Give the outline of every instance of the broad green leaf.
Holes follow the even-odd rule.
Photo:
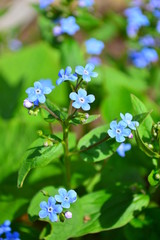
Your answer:
[[[139,132],[137,129],[135,132],[135,136],[138,147],[148,156],[152,158],[159,158],[160,156],[157,152],[155,152],[149,147],[148,143],[144,143],[142,139],[139,134]]]
[[[143,129],[139,130],[141,135],[144,137],[150,138],[151,134],[152,124],[153,126],[153,120],[151,116],[149,115],[145,120],[143,124],[142,123],[142,128]],[[135,95],[131,94],[131,98],[132,104],[135,114],[141,114],[147,112],[147,108],[145,106]]]
[[[98,191],[87,195],[81,198],[78,198],[76,202],[71,206],[70,210],[72,213],[72,219],[67,220],[63,223],[59,222],[51,223],[47,217],[44,221],[50,222],[51,226],[51,233],[43,239],[52,240],[58,238],[62,240],[66,240],[70,238],[83,236],[84,235],[119,228],[125,225],[133,219],[135,211],[140,211],[149,204],[149,196],[142,194],[132,194],[131,190],[127,190],[120,188],[116,188],[112,191]],[[38,193],[32,200],[30,206],[28,210],[29,215],[32,220],[38,219],[38,214],[40,210],[39,203],[44,200],[46,201],[49,199],[41,194],[43,193]],[[43,190],[46,191],[53,196],[58,193],[54,187],[48,187]]]
[[[67,116],[67,113],[63,111],[57,106],[49,100],[47,98],[46,104],[49,109],[54,113],[56,113],[54,114],[60,118],[60,119],[65,120]],[[54,118],[53,115],[52,118]]]
[[[20,168],[18,176],[18,187],[22,187],[24,181],[27,175],[32,168],[41,167],[45,166],[55,159],[62,155],[63,151],[63,148],[61,143],[57,143],[52,146],[45,147],[44,145],[44,141],[46,141],[42,138],[38,138],[37,140],[33,142],[30,147],[24,155],[21,168]]]
[[[80,152],[80,157],[85,161],[95,162],[103,160],[111,156],[115,152],[119,145],[114,139],[107,139],[109,138],[107,132],[108,128],[109,130],[109,125],[106,125],[95,128],[81,138],[78,143],[78,149]],[[93,148],[92,146],[93,144]]]

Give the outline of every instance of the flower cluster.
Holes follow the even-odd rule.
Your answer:
[[[58,36],[65,33],[66,34],[71,35],[71,36],[75,34],[80,28],[78,24],[77,25],[76,20],[74,16],[70,16],[67,18],[62,18],[58,21],[58,25],[57,25],[53,28],[53,32],[54,36]]]
[[[132,40],[133,41],[137,41],[137,37],[139,34],[139,45],[136,49],[132,49],[129,54],[129,57],[134,65],[139,68],[144,68],[150,65],[155,62],[157,62],[159,58],[158,55],[156,48],[159,47],[160,43],[159,37],[157,37],[157,35],[156,30],[159,34],[160,32],[160,1],[158,0],[149,0],[145,2],[141,0],[132,0],[131,7],[125,10],[125,14],[127,18],[127,34]],[[149,33],[148,35],[149,27],[153,29],[153,35],[152,37]],[[144,29],[141,31],[142,27]]]
[[[92,39],[88,39],[85,43],[87,53],[91,55],[95,55],[97,56],[91,56],[88,60],[89,63],[93,63],[95,65],[100,65],[101,63],[101,59],[96,55],[100,55],[104,48],[104,43],[101,41],[94,38],[90,38]]]
[[[50,79],[46,79],[48,80],[41,80],[37,81],[34,83],[34,87],[31,87],[26,90],[27,95],[28,93],[28,98],[24,100],[24,104],[23,102],[24,107],[29,108],[31,108],[33,106],[37,106],[41,103],[43,103],[47,100],[46,99],[45,95],[51,93],[51,92],[54,88]]]
[[[124,116],[121,112],[120,115],[122,119],[122,120],[117,123],[117,121],[112,121],[110,124],[110,128],[112,128],[108,130],[108,134],[111,138],[115,138],[117,142],[123,142],[125,141],[125,137],[132,138],[132,135],[131,130],[136,130],[136,127],[140,126],[138,125],[140,124],[136,121],[132,121],[133,116],[129,113],[126,113]]]
[[[11,230],[12,230],[10,226],[11,224],[12,223],[8,220],[7,220],[1,225],[0,226],[0,240],[20,240],[20,236],[18,232],[13,232],[12,234]]]
[[[68,66],[65,70],[63,69],[60,70],[58,75],[59,77],[59,78],[56,82],[57,85],[60,85],[62,82],[70,80],[71,82],[77,81],[77,87],[79,82],[79,78],[85,82],[87,82],[91,81],[91,77],[97,77],[98,75],[98,73],[94,72],[93,71],[95,67],[93,64],[88,64],[84,67],[82,66],[78,66],[75,68],[75,72],[73,75],[71,67]],[[78,92],[71,92],[69,96],[72,101],[73,101],[72,106],[77,109],[78,109],[82,108],[85,112],[86,111],[90,110],[90,105],[88,104],[94,102],[95,98],[95,96],[91,94],[89,95],[88,96],[86,90],[80,88],[79,87]]]
[[[77,193],[73,190],[69,190],[67,193],[67,190],[63,188],[58,189],[59,195],[55,195],[54,197],[49,197],[48,202],[48,204],[45,200],[40,203],[40,207],[41,209],[39,213],[39,217],[43,219],[44,218],[49,217],[50,221],[53,222],[57,222],[59,218],[61,221],[62,217],[68,218],[66,219],[72,218],[72,213],[68,211],[67,211],[63,209],[68,209],[70,208],[70,204],[74,203],[77,199]]]

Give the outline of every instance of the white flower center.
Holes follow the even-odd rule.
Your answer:
[[[69,200],[69,197],[67,197],[63,198],[67,201]]]
[[[85,99],[81,97],[80,99],[79,97],[79,101],[82,103],[86,102],[85,101]]]
[[[121,132],[121,130],[120,129],[116,129],[116,133],[120,134]]]
[[[51,208],[50,206],[48,209],[48,212],[52,212],[53,210],[52,206]]]
[[[88,75],[88,71],[84,69],[84,74]]]
[[[131,122],[131,120],[127,120],[127,121],[128,126]]]
[[[36,94],[40,94],[41,92],[41,90],[40,89],[36,89],[35,93],[36,91]]]

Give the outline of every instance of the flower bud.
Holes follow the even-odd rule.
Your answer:
[[[131,139],[133,138],[133,134],[131,132],[130,135],[129,134],[128,138]]]
[[[62,31],[60,26],[56,26],[53,28],[53,32],[54,36],[58,36],[62,34]]]
[[[65,213],[65,218],[67,219],[71,219],[72,217],[72,213],[68,211],[66,212]]]
[[[33,105],[34,104],[27,99],[25,99],[23,103],[23,106],[26,108],[31,108]]]

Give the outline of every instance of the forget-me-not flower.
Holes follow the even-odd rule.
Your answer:
[[[102,62],[100,58],[96,56],[94,56],[90,57],[87,61],[87,62],[96,66],[102,65],[101,64]]]
[[[8,45],[10,49],[10,50],[14,51],[18,51],[22,46],[22,42],[20,40],[16,39],[11,39],[10,41],[9,39]]]
[[[70,208],[70,204],[75,202],[77,199],[77,193],[73,190],[69,190],[67,193],[67,190],[63,188],[61,188],[58,190],[59,194],[60,195],[55,195],[55,198],[57,202],[61,203],[61,206],[64,208]]]
[[[51,222],[55,222],[59,219],[58,218],[57,214],[61,213],[62,211],[63,210],[61,205],[60,204],[56,204],[56,201],[54,197],[49,197],[48,202],[48,204],[46,201],[42,201],[40,204],[41,209],[42,209],[39,213],[39,217],[42,218],[46,218],[48,216],[51,221]]]
[[[47,7],[55,1],[53,0],[40,0],[40,8],[43,9]]]
[[[147,36],[141,37],[139,41],[140,45],[147,47],[154,47],[156,43],[154,38],[150,35],[145,35]]]
[[[69,35],[74,35],[80,28],[78,24],[77,25],[75,17],[71,16],[67,17],[69,18],[63,18],[60,20],[60,24],[62,32],[63,33],[65,33]]]
[[[158,55],[155,49],[151,48],[148,48],[147,47],[143,48],[141,51],[137,52],[139,51],[131,51],[129,55],[130,58],[135,66],[139,68],[143,68],[146,67],[152,63],[158,61]]]
[[[139,29],[144,26],[149,26],[150,23],[147,17],[147,16],[144,15],[139,7],[131,7],[133,8],[129,8],[125,10],[125,14],[127,17],[127,21],[128,23],[127,28],[127,32],[128,36],[133,37],[135,37],[136,36]]]
[[[97,77],[98,75],[98,73],[97,72],[93,72],[93,71],[95,67],[93,64],[88,63],[85,67],[85,68],[81,66],[77,66],[75,70],[76,73],[82,76],[83,80],[87,82],[91,81],[91,77]]]
[[[47,80],[47,84],[45,86],[44,82],[41,83],[40,80],[38,83],[38,81],[34,83],[34,87],[31,87],[26,90],[26,92],[28,95],[28,99],[30,102],[34,102],[38,100],[38,102],[43,103],[46,101],[45,93],[46,94],[52,93],[51,92],[53,88]],[[43,80],[41,81],[45,81]]]
[[[91,103],[95,101],[95,96],[91,94],[87,96],[87,92],[83,89],[79,89],[78,92],[79,93],[74,92],[70,93],[69,98],[70,96],[70,99],[74,101],[72,104],[73,107],[77,109],[81,108],[85,111],[86,111],[90,110],[90,106],[89,103]]]
[[[128,143],[124,144],[126,143],[121,143],[119,147],[118,147],[116,151],[117,151],[118,155],[122,157],[125,157],[125,152],[130,150],[131,148],[131,144]]]
[[[11,231],[11,227],[10,226],[11,222],[8,220],[7,220],[1,225],[0,226],[0,236],[4,233],[10,232]]]
[[[129,113],[126,113],[125,115],[121,113],[120,114],[120,115],[122,119],[122,121],[124,121],[130,129],[135,130],[137,129],[135,128],[139,126],[139,122],[135,121],[132,121],[133,116]]]
[[[108,130],[108,135],[112,138],[116,138],[116,141],[119,142],[123,142],[125,141],[125,137],[128,137],[130,135],[131,131],[129,128],[125,128],[127,127],[127,124],[123,121],[118,122],[118,125],[117,122],[118,121],[112,121],[110,124],[110,128],[112,128]]]
[[[96,55],[100,55],[102,51],[104,48],[104,43],[101,41],[94,38],[92,38],[86,41],[85,42],[87,53]]]
[[[94,0],[79,0],[78,5],[81,7],[90,7],[94,4]]]
[[[7,233],[6,234],[6,238],[3,239],[6,240],[20,240],[20,234],[17,232],[12,232],[14,233],[9,232]]]
[[[77,76],[74,74],[72,74],[72,68],[68,66],[65,70],[63,69],[60,70],[58,75],[59,77],[59,78],[56,82],[57,85],[59,85],[63,82],[67,80],[74,81],[78,80],[77,79]]]
[[[54,36],[58,36],[62,34],[62,30],[61,26],[57,26],[59,25],[55,26],[53,29],[53,32]]]

